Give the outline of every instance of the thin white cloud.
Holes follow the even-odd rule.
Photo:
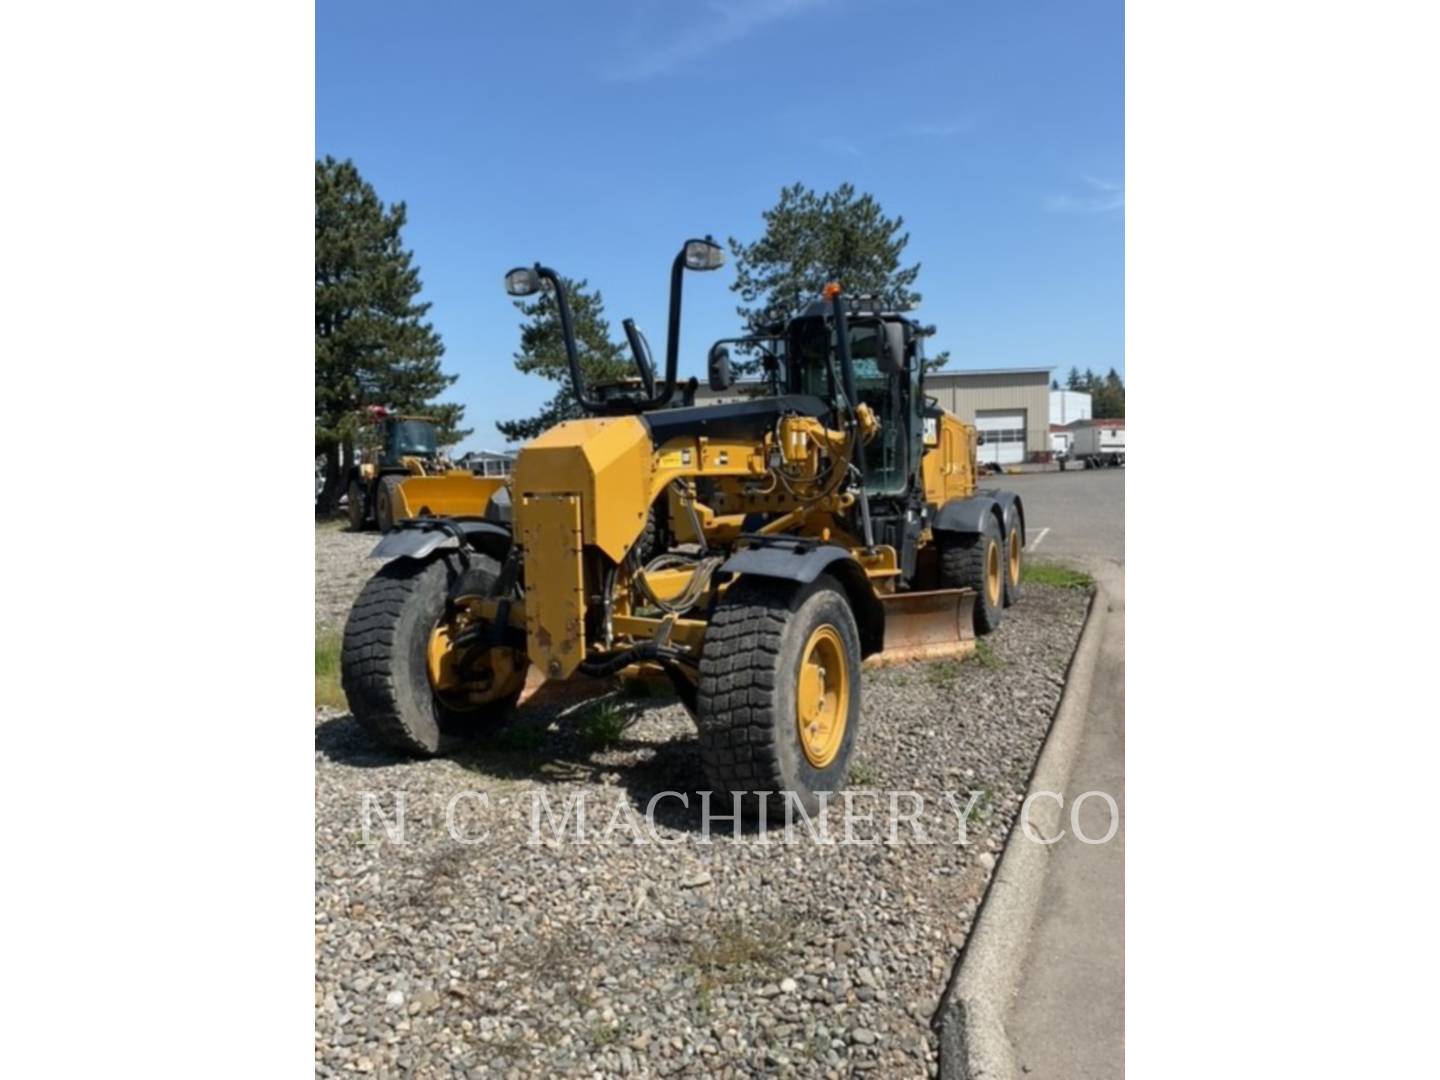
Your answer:
[[[917,137],[946,138],[971,131],[975,125],[973,119],[966,118],[947,123],[927,124],[911,124],[904,129],[906,134]]]
[[[708,15],[668,41],[654,45],[606,70],[603,75],[611,81],[638,82],[669,72],[687,61],[694,60],[715,49],[732,44],[768,25],[829,2],[829,0],[712,0],[706,6]]]
[[[1048,196],[1045,201],[1046,209],[1052,212],[1090,214],[1114,212],[1124,209],[1124,188],[1122,184],[1089,176],[1080,177],[1091,190],[1081,195],[1071,193]]]

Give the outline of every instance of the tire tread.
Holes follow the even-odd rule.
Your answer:
[[[422,574],[402,574],[403,563],[400,559],[381,568],[367,583],[355,603],[346,624],[342,648],[342,685],[354,717],[373,738],[386,746],[413,755],[427,756],[435,752],[406,724],[392,667],[399,647],[396,631],[407,602],[421,589],[424,576],[443,564],[428,565]]]
[[[975,627],[977,634],[985,635],[997,628],[1003,615],[1004,601],[1003,585],[1001,602],[992,613],[985,599],[986,541],[990,535],[988,531],[974,534],[943,534],[939,542],[939,565],[941,586],[945,588],[970,588],[975,590]],[[1004,577],[1004,554],[1002,537],[1002,573]],[[987,517],[987,528],[993,528],[993,520]]]
[[[764,579],[738,581],[716,609],[707,630],[697,695],[697,714],[702,764],[709,784],[725,792],[779,789],[782,783],[775,739],[774,693],[783,635],[795,590]]]

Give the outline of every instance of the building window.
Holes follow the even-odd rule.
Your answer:
[[[998,429],[978,432],[978,445],[1012,443],[1025,444],[1025,429]]]

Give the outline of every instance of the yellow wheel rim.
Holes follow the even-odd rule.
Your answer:
[[[999,545],[992,540],[987,544],[986,567],[986,587],[989,603],[993,606],[997,606],[1001,602],[1002,590],[1002,580],[1001,559]]]
[[[1019,584],[1021,553],[1020,535],[1018,526],[1010,532],[1009,547],[1009,580],[1012,585]]]
[[[462,678],[457,662],[459,652],[452,645],[449,625],[442,623],[433,630],[427,644],[427,669],[433,693],[448,707],[457,710],[474,709],[504,697],[523,686],[526,672],[524,660],[512,649],[504,647],[488,648],[469,658],[468,678]]]
[[[833,762],[844,740],[848,715],[850,671],[847,666],[844,646],[838,631],[832,625],[826,624],[815,629],[804,647],[798,679],[796,699],[796,718],[798,737],[807,761],[815,768],[825,768]]]

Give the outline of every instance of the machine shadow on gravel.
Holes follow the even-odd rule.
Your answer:
[[[354,768],[377,768],[401,765],[412,760],[399,753],[382,747],[369,738],[354,718],[348,712],[319,721],[315,728],[315,750],[333,763]]]
[[[697,736],[692,732],[668,734],[661,742],[620,736],[597,748],[587,743],[577,723],[586,708],[607,695],[566,707],[520,708],[506,724],[474,736],[440,758],[482,778],[503,784],[586,784],[601,788],[612,787],[625,792],[638,816],[644,817],[652,798],[666,791],[688,796],[689,807],[672,798],[663,799],[653,810],[655,825],[680,832],[702,832],[700,792],[707,789]],[[363,769],[415,764],[411,757],[378,747],[349,713],[324,720],[316,726],[316,751],[337,765]],[[729,799],[719,792],[712,797],[712,836],[722,840],[733,834]],[[676,698],[626,700],[636,724],[650,713],[675,708]],[[746,818],[740,825],[741,835],[751,835],[758,829],[755,821]]]

